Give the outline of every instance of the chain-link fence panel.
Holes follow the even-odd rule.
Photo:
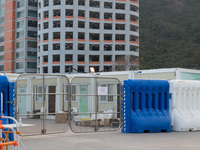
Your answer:
[[[88,132],[109,131],[114,131],[119,129],[121,123],[120,119],[121,105],[121,85],[120,81],[116,78],[102,77],[95,76],[91,77],[75,77],[71,80],[70,87],[70,121],[70,127],[73,132]]]
[[[22,135],[47,134],[50,133],[56,133],[63,132],[67,131],[69,127],[67,123],[68,115],[68,99],[69,95],[68,91],[69,83],[69,79],[64,75],[57,75],[35,74],[23,74],[18,77],[16,83],[16,97],[17,103],[16,107],[17,115],[17,119],[21,118],[22,122],[22,126],[20,129]]]

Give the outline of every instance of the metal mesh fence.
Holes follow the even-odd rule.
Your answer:
[[[121,83],[117,78],[92,76],[93,77],[74,77],[69,85],[69,79],[64,75],[48,75],[38,74],[32,75],[26,74],[18,77],[16,87],[17,91],[16,95],[17,99],[17,103],[16,107],[17,113],[17,119],[22,118],[23,126],[20,130],[23,135],[48,134],[46,133],[58,133],[67,131],[70,125],[71,130],[75,132],[86,132],[109,131],[114,131],[119,129],[121,124],[120,120],[121,94]]]
[[[120,100],[121,85],[119,80],[116,78],[103,77],[99,77],[93,76],[95,77],[76,77],[72,79],[71,83],[71,102],[70,106],[71,112],[70,126],[72,131],[77,132],[88,132],[109,131],[114,131],[119,129],[121,124],[120,117],[120,109],[121,105]],[[76,93],[72,91],[76,88]]]
[[[27,135],[42,134],[53,133],[64,132],[68,130],[67,117],[68,119],[68,104],[69,94],[68,92],[69,82],[68,78],[64,75],[48,75],[38,74],[32,75],[26,74],[18,77],[16,84],[17,94],[16,92],[17,102],[16,108],[17,112],[17,119],[22,118],[22,125],[23,125],[20,129],[22,135]]]

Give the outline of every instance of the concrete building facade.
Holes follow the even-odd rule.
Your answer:
[[[64,0],[38,0],[38,7],[38,63],[37,65],[38,73],[50,73],[89,72],[89,67],[94,67],[96,72],[103,71],[125,70],[138,69],[139,43],[139,0]]]
[[[0,0],[0,72],[13,73],[32,73],[37,71],[37,15],[37,0]]]

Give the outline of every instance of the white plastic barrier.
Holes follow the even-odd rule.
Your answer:
[[[171,80],[170,82],[169,80],[170,86],[170,92],[171,96],[170,103],[171,123],[173,132],[174,131],[193,131],[200,130],[200,83],[199,81],[177,80]]]

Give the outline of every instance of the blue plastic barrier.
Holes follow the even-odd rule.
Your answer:
[[[0,98],[0,116],[8,116],[15,117],[15,83],[13,82],[9,82],[7,77],[3,75],[0,75],[0,95],[1,93]],[[5,124],[12,123],[12,122],[6,119],[1,119],[0,120],[2,120],[2,124]],[[1,106],[3,103],[3,107]]]
[[[123,124],[122,128],[122,132],[125,133],[132,133],[155,132],[170,132],[171,130],[170,118],[169,107],[169,85],[168,81],[162,80],[139,80],[135,79],[133,80],[129,79],[124,81],[123,90],[122,113]]]
[[[15,118],[16,114],[15,107],[16,100],[15,99],[15,82],[9,82],[9,98],[7,104],[8,102],[8,109],[9,107],[8,112],[8,116]],[[10,125],[12,123],[14,122],[11,120],[9,120]]]

